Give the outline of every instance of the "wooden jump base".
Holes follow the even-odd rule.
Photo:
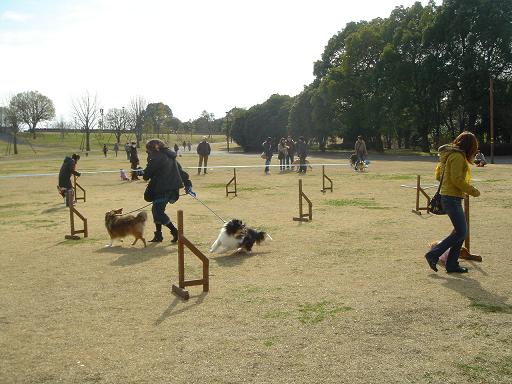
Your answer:
[[[329,178],[325,173],[325,166],[322,166],[322,187],[321,192],[325,193],[328,189],[329,190],[332,192],[333,192],[333,184],[332,179]],[[326,187],[326,178],[330,185],[329,187]]]
[[[421,215],[421,211],[426,211],[426,213],[429,213],[428,208],[429,203],[430,205],[431,198],[421,186],[420,181],[420,175],[417,175],[416,192],[416,202],[415,209],[412,209],[412,212],[416,214]],[[420,192],[427,199],[427,203],[425,207],[420,207]]]
[[[226,185],[225,187],[226,193],[226,197],[228,197],[230,193],[231,194],[235,194],[233,195],[237,196],[237,183],[236,172],[236,168],[234,168],[233,171],[234,172],[233,176],[230,180]],[[229,190],[229,186],[233,184],[234,186],[234,190]]]
[[[312,220],[312,203],[310,199],[303,193],[302,186],[302,179],[299,179],[299,217],[293,217],[293,221],[296,221],[307,222]],[[308,213],[303,213],[303,204],[302,199],[304,198],[308,204]]]
[[[192,244],[184,235],[183,214],[183,210],[178,210],[178,262],[179,282],[177,287],[174,283],[172,286],[172,292],[185,300],[189,300],[189,292],[184,288],[188,286],[203,285],[203,292],[209,292],[209,259]],[[202,279],[190,280],[185,280],[184,257],[185,246],[190,250],[202,261],[203,267],[203,275]]]
[[[77,234],[84,233],[84,238],[88,237],[88,231],[87,220],[81,213],[77,211],[73,205],[73,190],[69,190],[67,194],[67,200],[70,212],[70,217],[71,235],[65,235],[65,239],[72,240],[78,240],[81,238]],[[83,224],[83,229],[79,230],[75,229],[75,215],[82,220]]]
[[[77,179],[75,175],[74,176],[74,181],[73,185],[74,195],[74,201],[83,200],[85,203],[86,199],[86,192],[84,188],[79,184],[77,183]],[[81,196],[79,197],[77,193],[77,188],[81,190],[83,192],[83,196]]]

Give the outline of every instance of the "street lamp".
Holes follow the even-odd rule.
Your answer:
[[[228,120],[230,112],[226,112],[226,134],[227,144],[227,148],[228,154],[230,150],[229,145],[230,133],[229,124],[229,120]]]

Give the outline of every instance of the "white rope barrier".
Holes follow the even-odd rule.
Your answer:
[[[191,169],[196,170],[205,168],[209,170],[214,169],[227,169],[238,168],[264,168],[268,166],[263,164],[264,165],[225,165],[201,167],[197,166],[181,167],[184,169]],[[57,176],[60,174],[57,172],[54,173],[38,173],[22,174],[0,175],[0,179],[6,179],[28,177]],[[300,167],[301,165],[305,167],[312,166],[350,166],[350,164],[340,163],[327,163],[323,164],[317,163],[311,163],[307,164],[299,164],[289,165],[289,167]],[[120,169],[116,170],[109,170],[87,171],[79,171],[82,175],[87,174],[117,173],[119,173]],[[135,172],[140,171],[140,169],[122,169],[126,172]],[[276,164],[271,164],[267,167],[282,167],[282,165]]]

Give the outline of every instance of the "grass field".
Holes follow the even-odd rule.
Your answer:
[[[170,293],[171,284],[177,282],[177,246],[169,243],[170,235],[165,231],[165,243],[130,247],[131,239],[113,248],[104,248],[109,240],[103,223],[106,210],[122,207],[127,211],[143,206],[144,182],[121,182],[117,173],[84,173],[79,181],[87,190],[87,202],[79,202],[76,208],[88,218],[90,237],[77,241],[63,240],[69,229],[69,214],[55,190],[56,176],[0,179],[0,367],[0,383],[512,383],[512,271],[510,226],[512,209],[512,165],[493,165],[472,170],[482,197],[471,199],[471,251],[483,256],[483,263],[461,261],[471,272],[460,277],[430,270],[423,257],[428,242],[442,238],[451,230],[448,218],[413,215],[414,189],[400,188],[401,184],[414,185],[418,173],[425,184],[433,184],[434,158],[419,157],[412,161],[400,161],[399,157],[372,161],[367,174],[354,173],[346,165],[346,159],[311,157],[311,163],[341,163],[326,170],[334,182],[334,192],[321,193],[321,169],[317,167],[303,177],[304,191],[313,202],[313,221],[305,224],[291,221],[298,213],[298,174],[273,172],[264,177],[262,168],[242,168],[237,171],[239,197],[225,197],[224,185],[232,177],[232,169],[211,169],[208,175],[197,176],[190,170],[197,195],[223,218],[241,218],[250,226],[268,231],[274,240],[255,247],[252,255],[210,255],[210,292],[204,295],[199,287],[190,287],[191,299],[184,303]],[[178,208],[184,211],[186,236],[204,253],[217,236],[222,223],[202,205],[186,195],[166,210],[174,220]],[[1,158],[0,173],[58,172],[62,158],[52,159],[48,148],[49,160]],[[126,169],[126,160],[93,154],[79,161],[80,171]],[[208,165],[262,165],[258,155],[214,153]],[[201,266],[188,251],[186,258],[186,278],[200,278]],[[196,166],[196,155],[186,153],[179,159],[184,166]],[[146,238],[152,237],[153,224],[147,223]]]

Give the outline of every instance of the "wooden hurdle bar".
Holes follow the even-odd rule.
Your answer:
[[[465,193],[464,198],[464,212],[466,220],[467,226],[467,236],[464,243],[464,247],[468,250],[467,251],[461,250],[459,257],[462,259],[475,261],[482,262],[482,256],[472,254],[470,250],[470,212],[469,195]]]
[[[293,217],[293,221],[296,221],[307,222],[312,220],[312,203],[310,199],[303,193],[302,186],[302,179],[299,179],[299,217]],[[305,199],[308,204],[308,213],[303,213],[303,204],[302,199]]]
[[[73,184],[74,196],[74,201],[83,200],[85,203],[86,199],[86,192],[84,188],[78,183],[77,182],[77,178],[74,174],[73,176],[74,180]],[[83,196],[78,197],[77,190],[78,189],[79,189],[83,192]]]
[[[412,212],[416,214],[421,215],[421,211],[426,211],[426,213],[429,213],[428,208],[428,206],[430,203],[431,198],[421,186],[420,179],[420,175],[417,175],[416,192],[416,202],[415,209],[412,209]],[[427,203],[425,207],[420,207],[420,192],[427,199]]]
[[[184,235],[183,212],[182,210],[178,210],[178,265],[179,281],[178,286],[174,284],[172,286],[172,292],[185,300],[189,300],[189,292],[184,288],[188,286],[203,285],[203,292],[209,292],[209,259],[190,242]],[[202,279],[190,280],[185,280],[184,254],[185,250],[185,246],[190,250],[202,261],[203,267],[203,275]]]
[[[325,173],[325,167],[326,166],[322,165],[322,187],[321,192],[325,193],[328,189],[329,190],[332,192],[333,192],[333,184],[332,179],[329,178]],[[326,178],[330,185],[329,187],[326,187]]]
[[[80,212],[75,209],[74,205],[73,189],[67,191],[66,198],[67,204],[69,208],[70,213],[70,217],[71,235],[65,235],[65,239],[72,240],[78,240],[81,238],[77,234],[84,233],[84,238],[88,237],[88,230],[87,219]],[[75,215],[82,220],[83,224],[83,229],[79,230],[75,229]]]
[[[230,196],[228,195],[231,194],[235,194],[233,195],[237,196],[237,183],[236,172],[236,168],[233,168],[233,176],[228,183],[227,183],[225,187],[226,193],[226,197]],[[233,182],[234,188],[234,190],[229,191],[229,187]]]

